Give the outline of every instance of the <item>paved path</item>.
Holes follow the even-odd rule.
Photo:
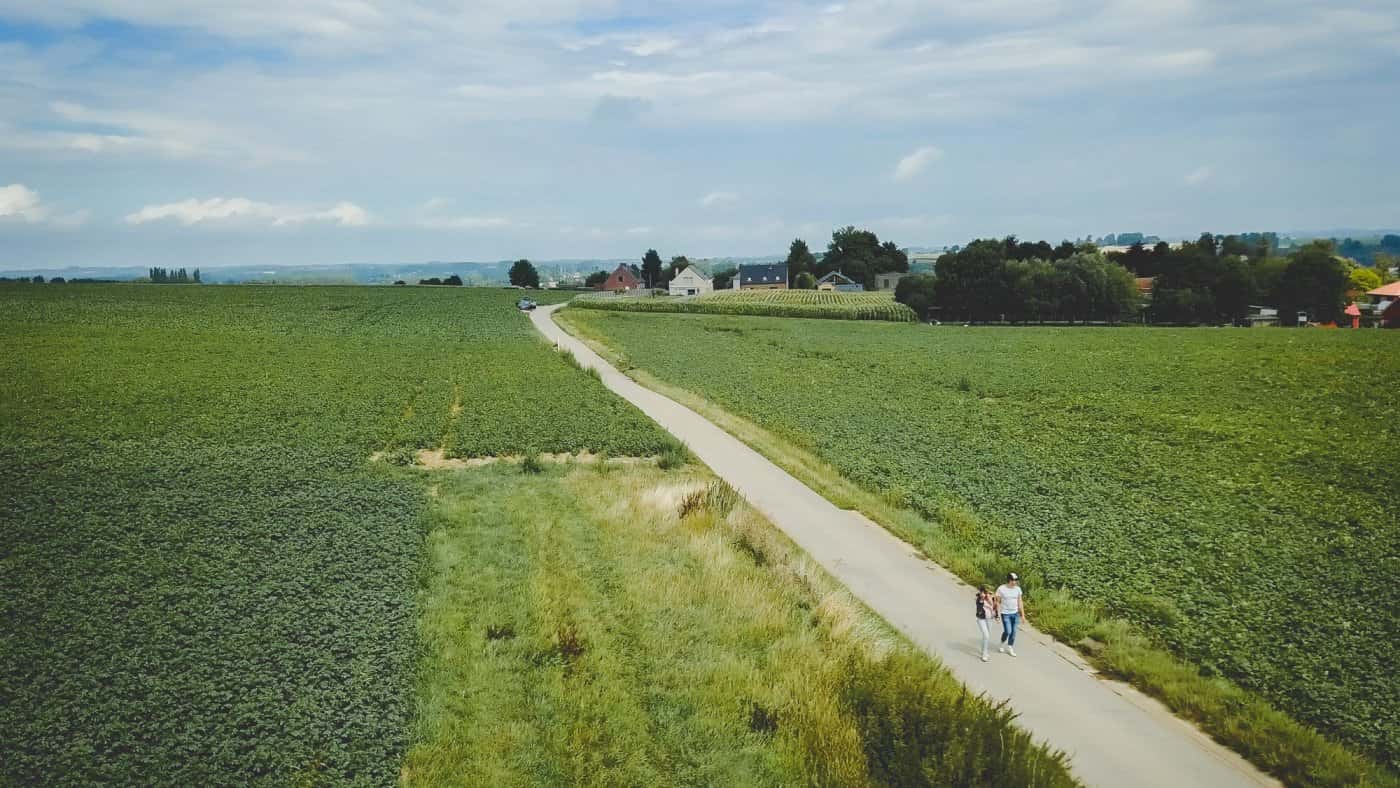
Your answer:
[[[1091,786],[1239,786],[1277,783],[1170,712],[1158,702],[1124,684],[1102,678],[1072,650],[1027,626],[1018,634],[1019,658],[993,653],[990,664],[979,661],[980,638],[972,614],[974,591],[951,573],[920,557],[913,548],[858,514],[837,507],[737,439],[689,409],[630,380],[553,322],[554,307],[536,309],[530,316],[537,329],[561,348],[570,350],[583,366],[600,371],[603,383],[669,431],[868,606],[951,669],[968,687],[998,699],[1009,699],[1022,725],[1052,746],[1069,753],[1074,773]],[[1028,605],[1034,617],[1034,599]]]

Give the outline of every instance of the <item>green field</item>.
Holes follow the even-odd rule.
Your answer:
[[[969,696],[952,677],[858,606],[697,466],[674,462],[675,445],[655,426],[535,337],[510,292],[429,288],[114,286],[0,287],[0,426],[0,688],[0,784],[638,784],[704,782],[755,784],[1072,784],[1061,761],[1010,725],[1010,712]],[[452,472],[406,467],[421,448],[461,457],[588,451],[614,459],[601,463],[511,462]]]
[[[588,295],[577,298],[572,303],[581,308],[612,311],[663,313],[688,313],[904,322],[915,322],[918,318],[909,307],[894,301],[891,292],[840,292],[805,290],[724,290],[695,297]]]
[[[408,740],[416,648],[415,589],[422,567],[423,485],[366,462],[371,451],[448,445],[465,454],[586,449],[636,455],[658,451],[664,439],[652,424],[539,343],[507,292],[326,288],[68,286],[0,289],[0,319],[6,347],[0,358],[0,519],[5,535],[0,576],[0,673],[3,782],[285,782],[298,773],[337,781],[392,782]]]
[[[1108,616],[1127,618],[1208,676],[1225,675],[1305,721],[1395,767],[1400,753],[1400,686],[1390,670],[1392,638],[1400,628],[1400,603],[1384,586],[1400,573],[1400,426],[1400,335],[1387,332],[984,328],[911,326],[688,315],[643,315],[569,309],[570,324],[614,349],[621,362],[680,389],[692,391],[823,459],[852,481],[929,520],[927,537],[960,543],[988,578],[1014,567],[1026,575],[1031,593],[1062,587]]]

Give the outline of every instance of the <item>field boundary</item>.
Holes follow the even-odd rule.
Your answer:
[[[1122,679],[1165,704],[1176,716],[1193,722],[1217,742],[1232,749],[1266,772],[1296,785],[1400,785],[1396,775],[1374,761],[1304,725],[1260,697],[1223,678],[1202,676],[1196,666],[1165,650],[1125,620],[1106,617],[1097,606],[1058,590],[1048,590],[1036,596],[1037,626],[1107,675]],[[945,537],[929,537],[929,532],[944,533],[940,524],[869,491],[840,475],[835,468],[806,450],[691,391],[673,386],[634,366],[625,355],[568,318],[567,306],[556,315],[556,323],[638,384],[690,408],[801,481],[836,506],[861,513],[919,553],[962,580],[974,584],[998,581],[986,577],[971,550]],[[975,521],[976,514],[959,511],[949,515]]]

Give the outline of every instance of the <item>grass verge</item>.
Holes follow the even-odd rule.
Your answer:
[[[869,784],[1074,785],[1063,758],[1034,743],[1005,706],[971,695],[954,677],[863,608],[728,488],[697,466],[690,463],[667,471],[655,466],[549,465],[530,476],[500,466],[442,473],[433,479],[427,569],[419,597],[421,649],[416,727],[401,774],[403,784],[573,785],[604,784],[865,785]]]
[[[1034,571],[1023,571],[1028,587],[1035,590],[1036,627],[1083,652],[1101,671],[1128,681],[1163,702],[1175,713],[1198,724],[1206,733],[1288,784],[1312,786],[1363,785],[1400,785],[1395,773],[1289,717],[1258,696],[1221,677],[1204,675],[1201,669],[1171,654],[1125,620],[1107,616],[1100,608],[1058,589],[1037,589]],[[741,440],[839,506],[860,511],[970,584],[998,584],[1010,567],[1006,558],[974,545],[969,537],[984,526],[973,511],[945,506],[931,520],[902,505],[902,501],[860,487],[813,454],[687,390],[677,388],[636,367],[627,358],[570,317],[568,307],[555,315],[560,324],[637,382],[691,408]]]

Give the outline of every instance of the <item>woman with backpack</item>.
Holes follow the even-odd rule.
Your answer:
[[[985,662],[989,661],[988,649],[990,636],[989,621],[997,619],[997,604],[996,599],[986,585],[981,585],[978,590],[975,603],[975,613],[978,626],[981,632],[982,639],[981,644],[981,660]]]

